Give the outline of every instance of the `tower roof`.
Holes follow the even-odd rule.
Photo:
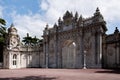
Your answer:
[[[68,11],[67,10],[63,17],[63,19],[64,19],[68,18],[73,17],[72,13],[71,13]]]
[[[8,27],[8,32],[13,32],[13,31],[17,32],[17,29],[15,28],[13,22],[10,27],[9,29]]]

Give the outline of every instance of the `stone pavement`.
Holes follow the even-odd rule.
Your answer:
[[[25,69],[11,69],[13,70],[9,69],[0,69],[0,80],[120,80],[120,70],[114,70],[98,69],[42,69],[32,68],[29,68]]]

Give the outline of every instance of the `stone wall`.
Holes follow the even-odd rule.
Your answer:
[[[103,45],[103,51],[104,49],[103,56],[103,67],[106,68],[120,68],[120,35],[119,30],[117,33],[116,31],[118,30],[117,27],[114,33],[109,35],[106,35],[105,37],[105,41]]]

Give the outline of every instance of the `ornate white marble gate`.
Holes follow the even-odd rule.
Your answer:
[[[98,8],[97,7],[96,11],[92,17],[86,19],[82,17],[83,16],[78,17],[78,13],[76,11],[75,15],[74,15],[68,11],[64,14],[63,19],[59,18],[58,20],[58,24],[56,24],[52,27],[54,28],[48,28],[48,25],[46,25],[46,27],[44,31],[43,38],[44,38],[44,42],[43,47],[44,45],[45,62],[46,68],[83,68],[85,67],[90,68],[100,68],[101,66],[102,47],[102,39],[103,35],[107,29],[106,26],[106,24]]]

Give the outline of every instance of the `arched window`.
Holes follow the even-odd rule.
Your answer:
[[[15,53],[13,56],[13,59],[17,59],[17,55]]]
[[[15,53],[13,56],[13,65],[16,65],[17,55]]]

